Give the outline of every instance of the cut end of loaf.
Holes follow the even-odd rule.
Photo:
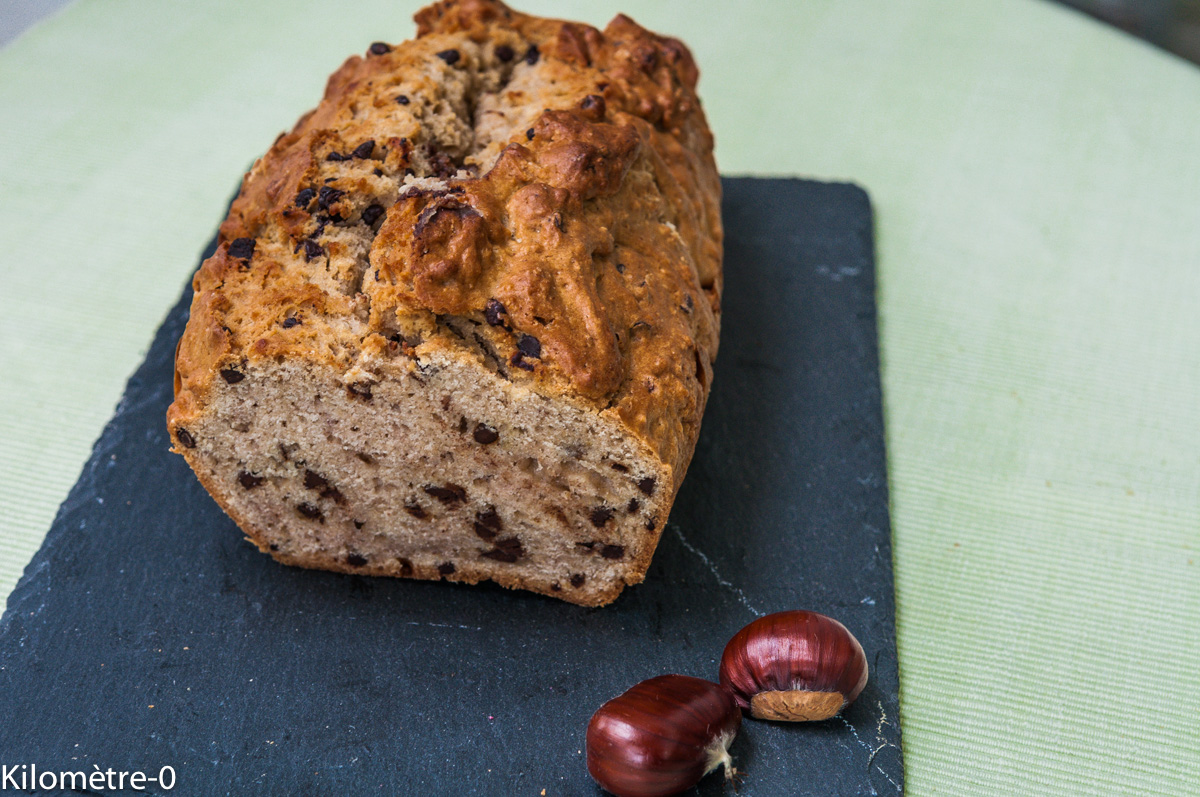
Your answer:
[[[642,581],[670,504],[673,477],[655,457],[633,445],[618,423],[594,411],[552,401],[492,374],[486,376],[454,357],[403,358],[379,381],[347,385],[335,370],[291,363],[261,362],[238,372],[233,381],[214,386],[206,411],[191,420],[172,419],[172,437],[205,486],[262,551],[287,564],[352,573],[475,582],[487,579],[591,607],[611,603],[625,586]]]

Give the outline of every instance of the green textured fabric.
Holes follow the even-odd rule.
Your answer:
[[[602,23],[619,10],[690,43],[703,70],[702,91],[725,173],[802,175],[859,182],[871,192],[877,214],[880,314],[899,612],[903,715],[910,794],[1200,794],[1200,292],[1200,70],[1069,12],[1035,1],[823,0],[716,3],[530,0],[525,9]],[[205,0],[177,3],[82,0],[0,52],[0,595],[6,595],[37,546],[160,320],[187,278],[241,173],[281,130],[315,102],[327,73],[374,40],[408,38],[415,3]]]

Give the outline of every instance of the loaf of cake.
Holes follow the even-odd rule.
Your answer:
[[[254,164],[220,229],[217,251],[195,274],[190,318],[176,353],[175,399],[167,415],[171,439],[209,493],[262,551],[287,564],[362,574],[469,582],[489,580],[591,607],[610,603],[626,585],[642,581],[695,448],[718,344],[722,249],[720,194],[712,138],[696,95],[697,69],[686,47],[618,15],[605,29],[519,14],[496,0],[446,0],[417,12],[418,38],[395,46],[377,42],[331,75],[322,100]]]

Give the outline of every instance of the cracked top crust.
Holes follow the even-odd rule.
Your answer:
[[[490,369],[543,395],[616,416],[681,476],[694,447],[718,341],[721,283],[720,187],[708,128],[695,93],[697,68],[683,43],[648,32],[623,15],[603,29],[520,14],[493,0],[446,0],[417,12],[418,38],[394,47],[376,42],[364,57],[351,57],[329,80],[322,102],[255,163],[220,230],[218,250],[196,273],[190,320],[176,356],[176,398],[168,418],[176,426],[202,410],[209,387],[221,370],[261,359],[304,359],[336,368],[350,390],[367,388],[391,364],[457,348],[468,350]]]

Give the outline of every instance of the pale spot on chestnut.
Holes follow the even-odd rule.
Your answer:
[[[760,618],[740,630],[725,647],[720,666],[720,682],[730,691],[741,708],[748,709],[753,718],[786,721],[817,721],[833,717],[858,697],[867,682],[868,668],[865,653],[856,638],[839,622],[818,613],[798,610],[777,613]]]

